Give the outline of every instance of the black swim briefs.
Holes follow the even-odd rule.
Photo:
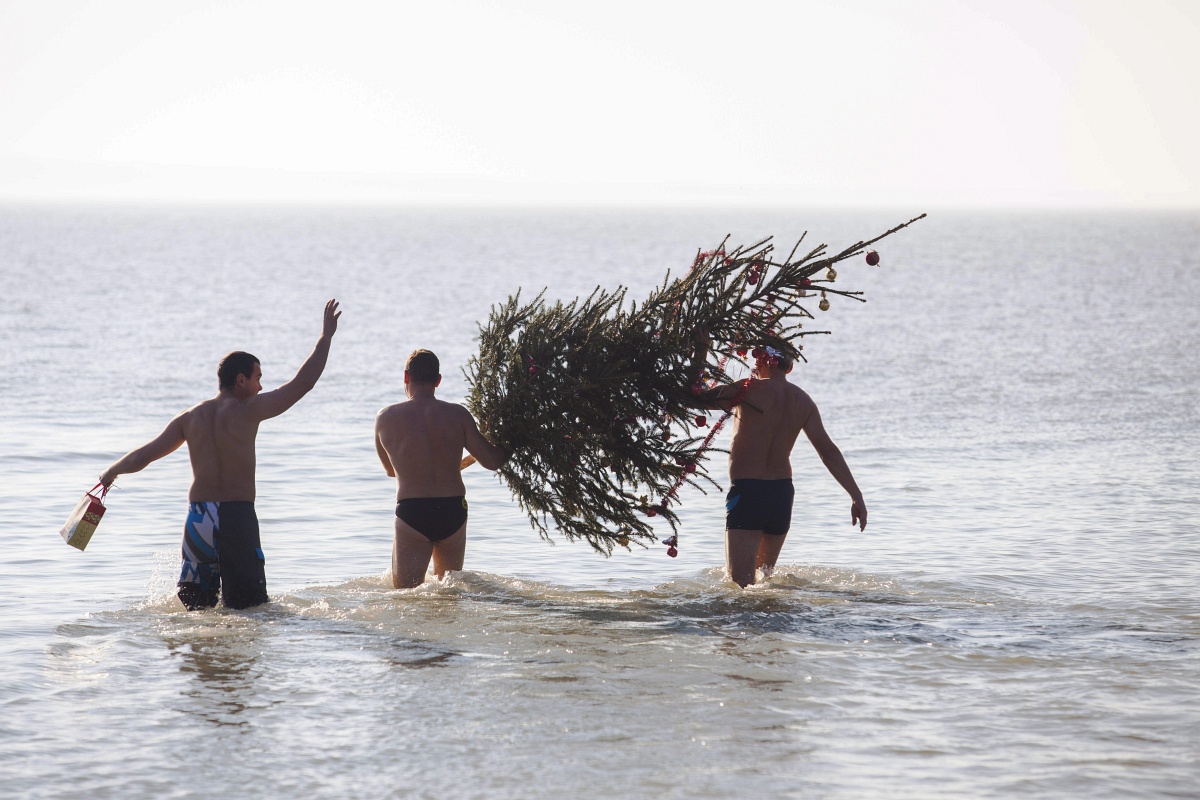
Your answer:
[[[794,487],[791,479],[770,480],[752,479],[734,480],[726,498],[726,529],[761,531],[770,535],[784,535],[789,531],[794,497]]]
[[[417,498],[402,499],[397,504],[395,513],[398,518],[430,540],[436,542],[446,539],[456,532],[466,523],[468,516],[468,505],[464,495],[453,497]]]
[[[216,606],[219,595],[227,608],[240,609],[268,602],[265,586],[265,559],[261,548],[259,526],[253,502],[248,501],[190,502],[182,545],[183,564],[178,584],[178,596],[189,611]]]

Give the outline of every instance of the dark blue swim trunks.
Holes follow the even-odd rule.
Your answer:
[[[464,495],[451,497],[413,498],[402,499],[397,503],[395,516],[434,543],[443,540],[454,534],[466,523],[468,516],[468,505]]]
[[[789,531],[794,497],[794,487],[791,479],[770,480],[752,479],[734,480],[726,497],[726,529],[761,531],[770,535],[784,535]]]
[[[240,609],[268,602],[265,584],[265,560],[260,542],[259,525],[252,501],[225,501],[221,502],[195,502],[190,504],[182,545],[183,566],[178,583],[178,596],[189,611],[216,606],[219,596],[227,608]]]

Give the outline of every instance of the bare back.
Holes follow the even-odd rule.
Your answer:
[[[255,442],[260,420],[251,413],[248,402],[223,393],[186,410],[179,418],[184,439],[187,443],[193,475],[189,496],[191,502],[251,501],[255,500]]]
[[[766,380],[752,379],[741,404],[735,411],[735,423],[730,455],[729,473],[731,480],[748,479],[778,480],[792,477],[790,453],[801,431],[807,423],[815,407],[810,397],[800,388],[787,382],[786,378],[780,375]]]
[[[416,498],[461,496],[465,494],[465,487],[461,477],[461,457],[472,433],[479,436],[472,417],[463,407],[428,396],[418,396],[413,399],[387,407],[380,411],[376,420],[376,441],[386,465],[390,463],[397,481],[397,500]]]

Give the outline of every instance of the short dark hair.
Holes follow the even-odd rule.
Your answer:
[[[406,361],[405,368],[411,382],[422,384],[435,384],[440,374],[440,364],[436,355],[430,351],[423,349],[418,349],[411,354]]]
[[[240,351],[235,351],[226,355],[221,361],[218,367],[219,384],[221,389],[229,389],[234,388],[238,375],[245,375],[248,379],[252,376],[254,366],[260,363],[258,358],[246,352]]]
[[[774,357],[776,367],[785,373],[789,372],[793,368],[795,361],[795,357],[790,353],[794,352],[794,346],[789,343],[785,340],[776,336],[770,335],[765,338],[762,345],[773,349],[778,355]]]

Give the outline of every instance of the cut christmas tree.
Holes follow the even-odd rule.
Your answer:
[[[866,248],[924,218],[923,214],[870,240],[860,241],[831,256],[824,244],[798,256],[804,236],[785,259],[777,260],[771,239],[732,249],[727,240],[714,250],[699,253],[687,273],[665,279],[644,301],[627,301],[627,289],[595,289],[589,297],[564,303],[547,301],[542,294],[526,303],[517,294],[493,309],[488,322],[480,327],[479,352],[467,363],[468,405],[489,439],[513,455],[498,472],[543,539],[554,529],[570,540],[583,539],[599,552],[657,541],[652,521],[659,517],[677,531],[679,491],[683,485],[718,487],[708,474],[705,458],[720,422],[698,409],[700,392],[732,383],[726,368],[733,362],[746,363],[756,349],[770,347],[792,359],[802,359],[803,337],[829,332],[804,328],[815,316],[809,305],[826,312],[832,296],[862,301],[861,292],[836,289],[837,264],[866,252],[867,264],[879,264],[879,254]],[[701,359],[698,332],[713,343]]]

